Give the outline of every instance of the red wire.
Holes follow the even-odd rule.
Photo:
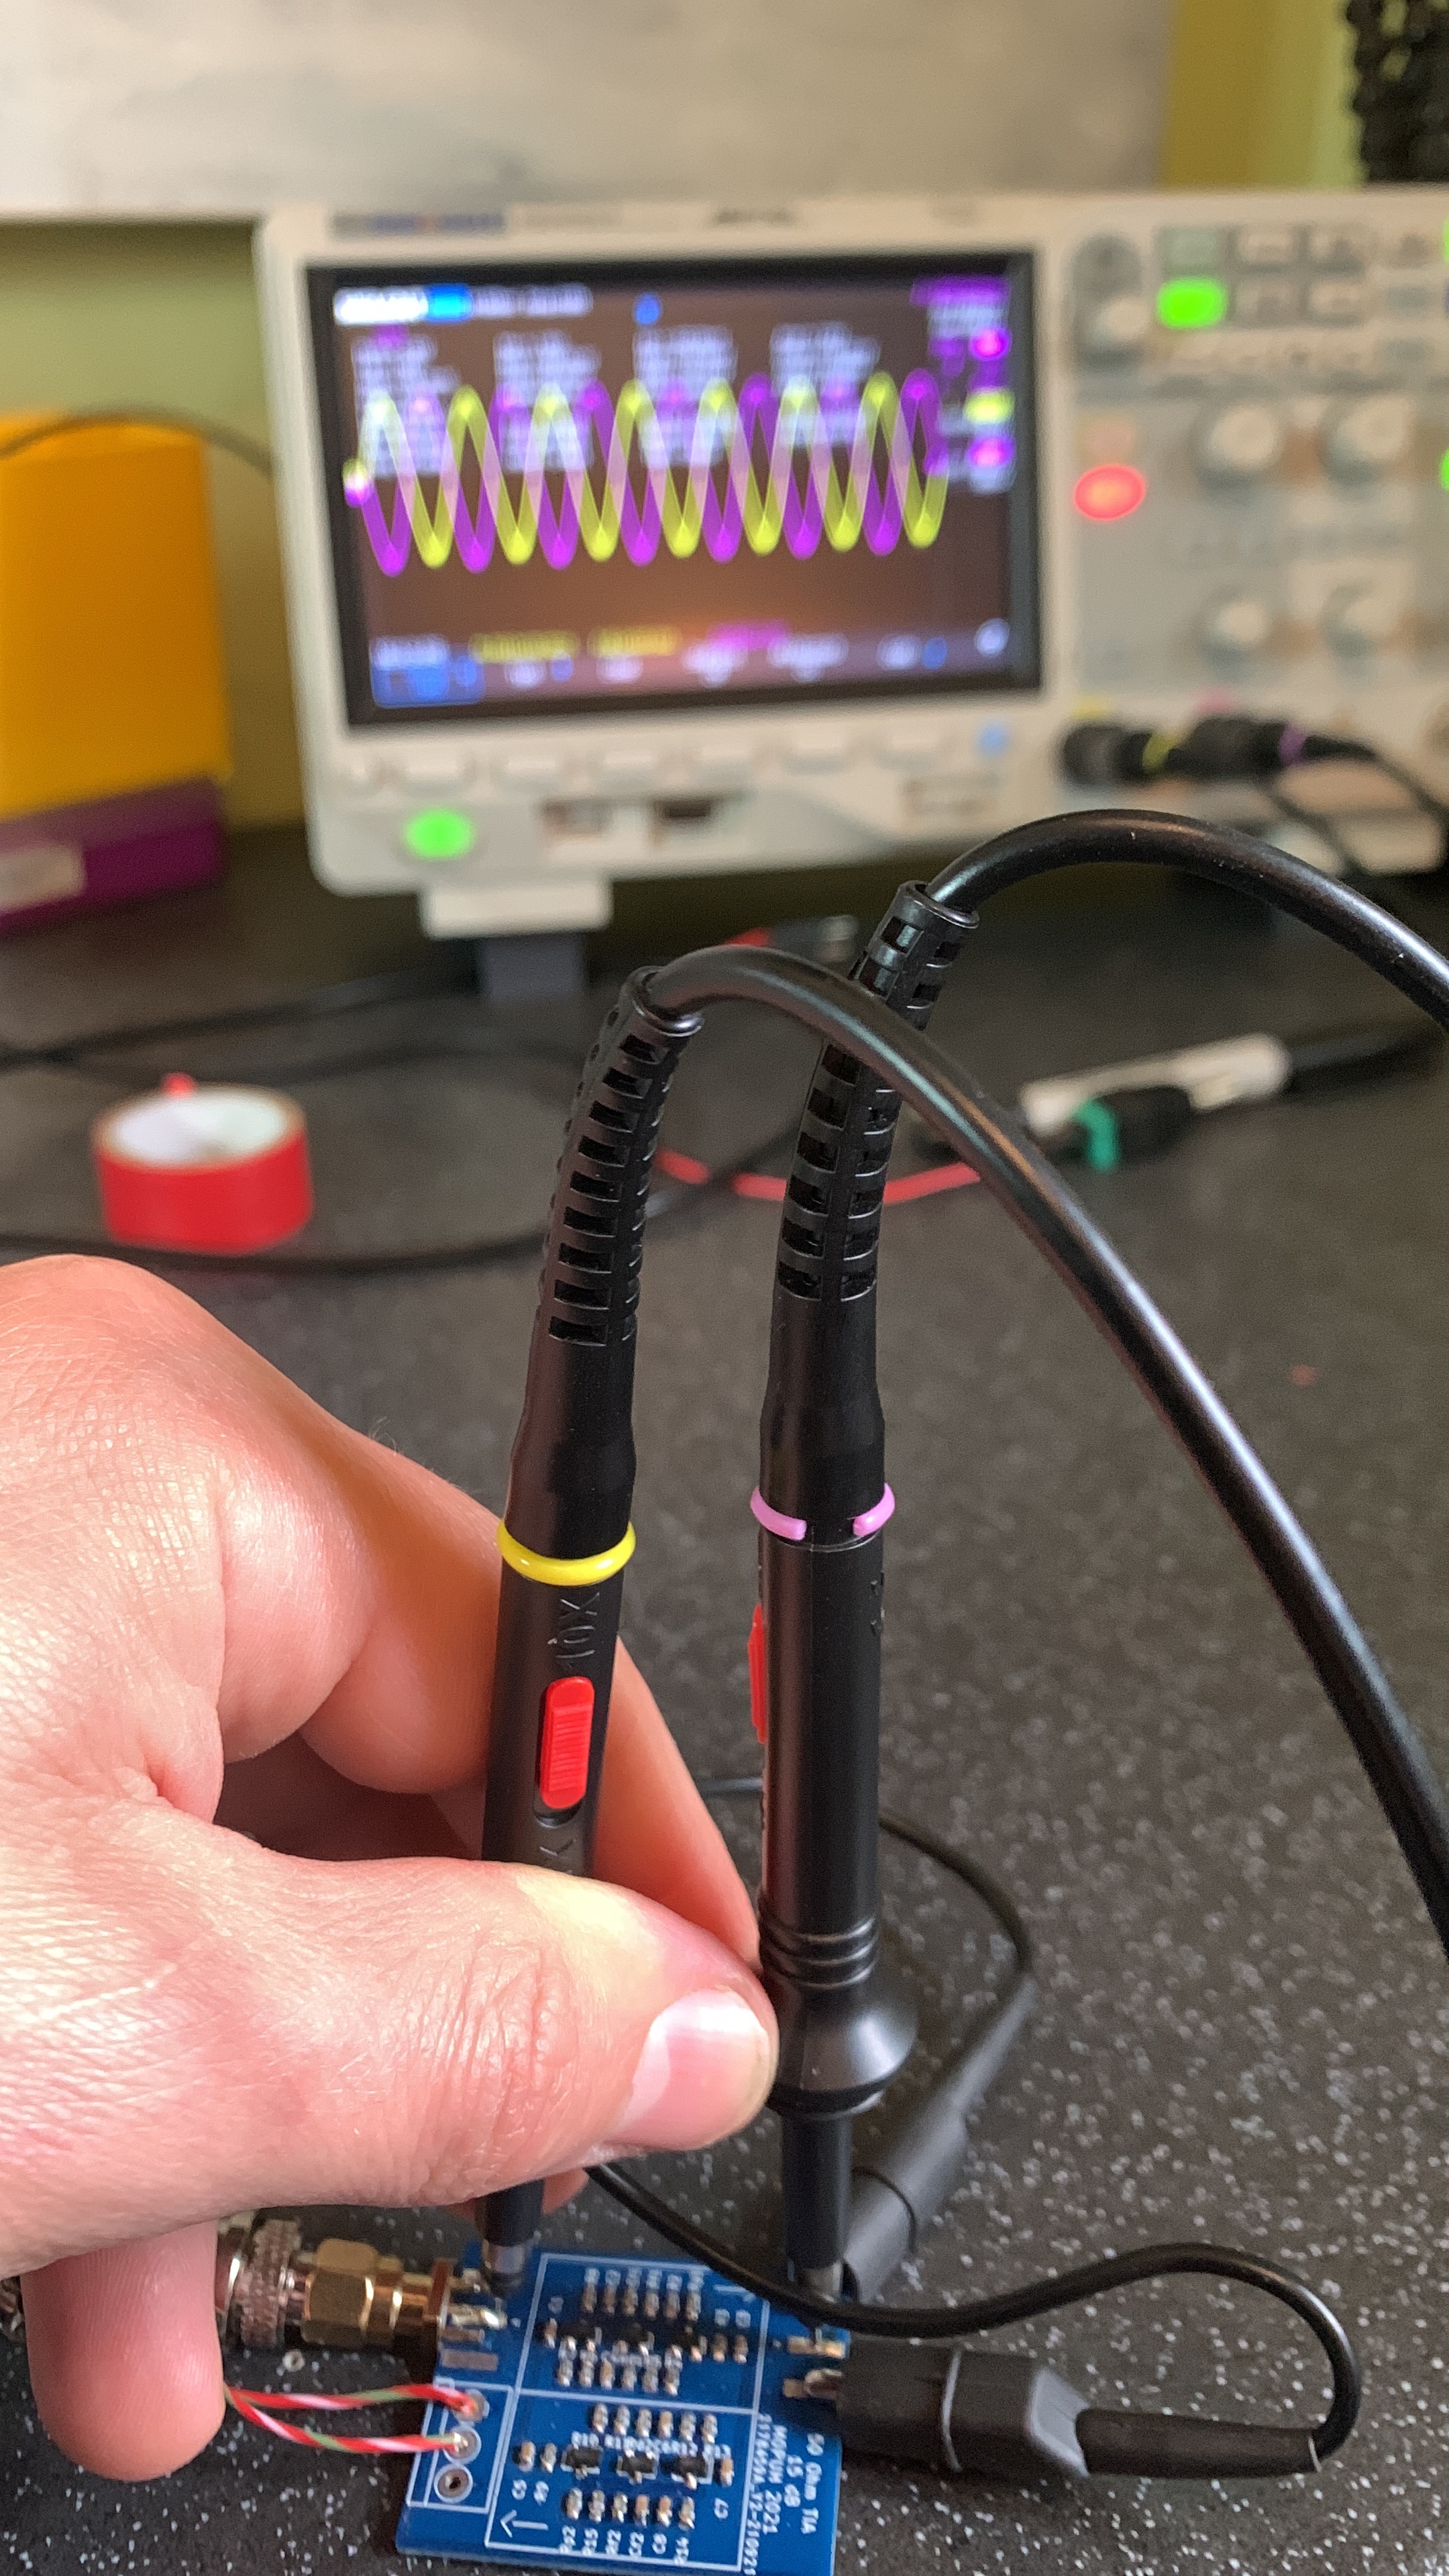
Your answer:
[[[278,2421],[273,2409],[339,2412],[398,2402],[431,2402],[443,2405],[467,2421],[475,2419],[479,2411],[477,2398],[433,2383],[410,2383],[354,2395],[278,2392],[224,2386],[227,2400],[244,2421],[299,2446],[366,2455],[451,2451],[455,2446],[456,2434],[361,2437],[323,2435]]]
[[[934,1166],[887,1182],[884,1193],[884,1206],[895,1206],[978,1183],[980,1176],[973,1166],[957,1161]],[[778,1203],[786,1198],[787,1182],[783,1177],[755,1172],[742,1172],[732,1175],[728,1185],[732,1193],[743,1198]],[[710,1167],[691,1156],[663,1146],[656,1152],[656,1165],[669,1178],[701,1187],[712,1178]]]
[[[978,1183],[980,1175],[965,1162],[952,1162],[886,1183],[883,1205],[894,1206]],[[787,1185],[783,1177],[742,1171],[731,1176],[728,1186],[734,1196],[777,1204],[785,1200]],[[666,1147],[656,1151],[656,1165],[670,1178],[702,1187],[713,1178],[710,1168],[699,1160]],[[729,946],[764,948],[771,944],[771,931],[765,927],[754,927],[723,943]]]

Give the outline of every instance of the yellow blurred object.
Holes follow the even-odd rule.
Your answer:
[[[45,423],[47,414],[0,416],[0,816],[10,816],[195,779],[223,779],[232,766],[226,692],[203,451],[195,437],[177,431],[99,423],[62,431],[5,456],[8,442]]]
[[[1161,182],[1168,187],[1348,187],[1362,180],[1357,127],[1351,112],[1352,35],[1339,0],[1177,0],[1161,165]]]

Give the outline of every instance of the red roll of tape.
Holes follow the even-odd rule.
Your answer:
[[[118,1241],[166,1249],[242,1252],[264,1249],[298,1230],[312,1214],[313,1200],[305,1120],[299,1105],[283,1094],[221,1084],[198,1085],[179,1074],[168,1078],[162,1090],[125,1102],[103,1114],[92,1127],[92,1150],[106,1229]]]

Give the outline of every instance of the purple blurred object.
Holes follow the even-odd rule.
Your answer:
[[[71,916],[215,881],[224,872],[225,844],[219,790],[210,779],[199,779],[0,819],[0,939]]]

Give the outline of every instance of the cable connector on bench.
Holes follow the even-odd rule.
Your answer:
[[[962,2343],[903,2347],[898,2341],[856,2333],[842,2358],[786,2383],[785,2394],[829,2403],[844,2447],[949,2474],[1018,2480],[1051,2468],[1068,2475],[1211,2479],[1315,2474],[1320,2460],[1311,2432],[1301,2427],[1225,2423],[1205,2418],[1093,2408],[1056,2372],[1028,2356],[974,2350]]]

